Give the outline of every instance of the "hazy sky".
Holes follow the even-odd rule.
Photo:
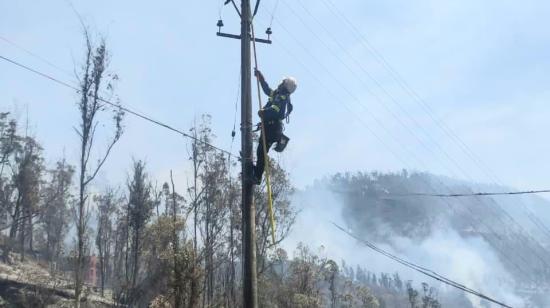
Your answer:
[[[273,24],[273,46],[259,46],[260,67],[274,87],[283,75],[294,75],[300,83],[293,97],[294,111],[285,131],[292,140],[285,153],[277,156],[290,173],[295,186],[302,187],[315,179],[338,171],[415,169],[484,182],[493,182],[480,167],[491,170],[505,184],[519,188],[542,188],[550,186],[547,133],[550,129],[549,83],[550,60],[549,3],[545,1],[463,1],[279,0]],[[116,92],[124,104],[186,131],[202,113],[212,114],[216,145],[230,149],[239,71],[239,41],[215,37],[221,0],[193,1],[75,1],[71,3],[94,32],[105,34],[111,55],[111,69],[121,77]],[[82,28],[68,0],[19,0],[0,2],[0,36],[34,52],[62,69],[57,69],[0,40],[0,53],[70,82],[74,82],[73,67],[81,63],[83,52]],[[73,162],[77,156],[77,137],[72,127],[77,125],[76,94],[5,62],[0,62],[0,110],[13,110],[16,105],[22,121],[28,108],[31,129],[44,145],[50,163],[65,153]],[[169,131],[128,115],[125,122],[125,133],[100,177],[116,184],[124,179],[132,157],[146,159],[155,178],[165,178],[171,168],[177,170],[179,182],[183,185],[183,175],[188,166],[188,141]],[[367,47],[370,43],[422,98],[437,120],[459,137],[482,163],[475,163],[451,135],[442,130],[416,101],[401,88]],[[256,22],[257,32],[262,33],[269,24],[276,0],[263,0]],[[226,32],[239,32],[239,22],[232,8],[228,6],[222,9]],[[369,42],[361,41],[334,9],[329,10],[328,1],[332,1]],[[238,152],[241,138],[238,134],[232,151]]]

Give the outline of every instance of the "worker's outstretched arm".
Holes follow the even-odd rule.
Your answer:
[[[272,93],[272,89],[270,88],[263,75],[260,71],[255,69],[254,73],[259,79],[262,89],[266,95],[270,96]]]

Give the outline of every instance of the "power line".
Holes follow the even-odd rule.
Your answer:
[[[302,8],[330,37],[337,45],[355,64],[376,86],[384,95],[388,97],[393,104],[398,107],[401,112],[415,125],[417,129],[421,130],[424,134],[445,156],[455,167],[455,168],[468,177],[467,173],[463,170],[453,157],[442,147],[438,143],[415,118],[411,116],[399,101],[385,88],[380,81],[375,78],[365,67],[362,61],[360,61],[350,53],[340,40],[332,34],[322,22],[312,14],[308,8],[299,0],[297,2]],[[397,120],[425,150],[432,153],[437,156],[435,152],[416,134],[414,130],[407,126],[403,120],[399,117],[397,113],[393,112],[374,91],[369,89],[367,84],[348,66],[346,66],[350,72],[356,76],[358,80],[362,82],[365,87],[378,102],[380,102],[381,106]],[[438,156],[438,160],[443,164],[443,163]],[[308,29],[312,30],[306,25]],[[327,44],[324,45],[328,48]],[[340,62],[344,63],[341,59]],[[317,36],[320,41],[321,39]]]
[[[323,0],[324,4],[332,14],[342,19],[356,35],[369,52],[386,70],[394,81],[417,103],[451,140],[455,142],[459,147],[487,176],[501,186],[504,186],[502,182],[475,154],[457,134],[435,116],[433,110],[390,64],[385,58],[373,45],[339,9],[336,5],[329,0]],[[500,212],[514,225],[519,229],[518,236],[524,236],[533,240],[546,253],[546,249],[541,246],[524,227],[515,220],[506,210],[497,203],[495,205],[489,204],[495,211]],[[550,238],[550,229],[524,204],[522,200],[518,200],[529,220],[537,227],[541,230],[543,234]],[[469,177],[464,171],[435,140],[434,143],[451,161],[464,174]],[[433,140],[430,134],[420,127],[429,138]],[[393,102],[399,104],[390,96]],[[305,10],[308,10],[299,2]],[[416,125],[420,125],[413,119]],[[322,24],[320,25],[328,32]],[[361,63],[357,64],[362,68]],[[520,232],[526,233],[522,235]]]
[[[336,5],[329,0],[323,0],[324,4],[332,14],[342,19],[366,48],[366,49],[386,70],[394,81],[412,98],[414,102],[421,106],[426,113],[447,136],[458,145],[461,150],[478,166],[482,172],[501,186],[504,186],[497,176],[491,171],[456,133],[436,117],[431,107],[422,98],[391,65],[385,58],[345,15],[340,11]],[[550,239],[550,231],[546,225],[537,217],[533,213],[520,199],[519,203],[523,208],[531,222],[541,229]],[[520,228],[524,230],[522,226],[518,224],[510,214],[497,204],[498,209],[504,213],[510,220]],[[441,147],[436,143],[439,149]]]
[[[314,30],[310,28],[300,16],[294,11],[290,5],[287,5],[287,9],[289,9],[306,28],[310,32],[325,46],[340,63],[362,83],[364,87],[397,122],[415,139],[419,142],[418,143],[428,151],[436,155],[436,153],[428,147],[425,143],[410,127],[406,125],[404,121],[385,104],[381,97],[376,94],[350,66],[346,64],[344,60],[335,52],[330,47],[324,40],[320,38]],[[386,90],[378,80],[371,75],[355,57],[349,53],[339,40],[335,38],[325,26],[299,1],[296,1],[301,5],[303,9],[315,22],[319,24],[322,29],[330,35],[332,39],[336,42],[339,48],[344,51],[367,76],[375,83],[377,87],[381,89],[385,95],[389,97],[393,103],[399,107],[403,113],[425,132],[427,136],[431,137],[420,125],[417,121],[408,114],[406,112],[399,102]],[[437,146],[454,165],[460,171],[467,177],[469,177],[465,171],[461,169],[458,163],[444,150],[434,141]],[[453,170],[447,167],[438,159],[444,168],[448,169],[451,173],[455,174]]]
[[[74,74],[63,68],[55,64],[43,57],[29,50],[9,39],[2,36],[0,36],[0,40],[1,40],[14,47],[41,61],[48,65],[49,66],[67,75],[68,76],[74,77]]]
[[[366,240],[359,238],[343,228],[333,222],[332,224],[341,231],[360,242],[369,248],[401,264],[405,266],[441,282],[448,285],[463,291],[481,298],[494,303],[503,307],[512,308],[512,307],[498,300],[492,298],[482,293],[450,279],[443,276],[434,271],[405,260],[398,257],[378,247],[372,243]]]
[[[218,147],[196,137],[190,135],[181,130],[175,128],[169,125],[154,119],[146,115],[134,111],[117,103],[114,103],[108,100],[99,97],[98,100],[111,106],[119,109],[140,118],[156,125],[160,126],[177,133],[187,138],[197,141],[214,149],[218,151],[222,152],[231,156],[236,156],[230,152]],[[10,63],[26,70],[63,86],[73,90],[78,93],[81,93],[81,90],[74,86],[66,82],[60,80],[50,75],[46,74],[42,72],[20,63],[16,61],[0,55],[0,59]]]
[[[69,77],[73,78],[76,76],[76,72],[71,72],[68,70],[59,66],[38,54],[22,46],[7,38],[0,36],[0,40],[1,40],[24,52],[32,57],[61,72]],[[130,106],[133,110],[140,113],[145,113],[140,110],[134,106]],[[102,89],[102,95],[106,96],[107,94]]]
[[[344,91],[354,99],[360,106],[364,108],[367,112],[386,132],[389,136],[396,140],[398,139],[391,133],[380,119],[372,114],[359,98],[352,93],[345,85],[341,83],[339,79],[333,76],[330,70],[309,51],[309,49],[304,46],[300,40],[296,39],[290,31],[286,29],[286,28],[282,22],[277,21],[280,27],[292,37],[296,42],[318,65],[320,67],[340,85]],[[382,145],[386,146],[397,159],[408,165],[372,128],[360,117],[355,113],[342,101],[340,97],[334,95],[329,89],[329,87],[323,86],[323,88],[331,94],[335,99],[340,101],[344,107],[359,119],[359,120]],[[484,221],[478,218],[467,205],[463,203],[465,211],[468,211],[470,217],[479,224],[484,226],[488,231],[490,233],[503,242],[503,239],[492,227],[484,223]],[[484,238],[498,250],[506,261],[507,261],[517,269],[519,273],[523,274],[525,273],[515,262],[510,259],[509,254],[504,251],[496,244],[492,242],[489,238]],[[410,156],[414,158],[423,165],[426,164],[412,153],[405,148]],[[323,84],[302,62],[299,62],[316,80]],[[445,202],[448,207],[458,215],[458,214],[452,205],[446,201]],[[530,264],[522,255],[518,255],[521,260],[526,264]],[[479,232],[475,225],[471,221],[470,224],[473,229]],[[543,263],[546,263],[536,252],[535,253]],[[283,48],[290,54],[293,55],[287,48]],[[438,180],[441,184],[446,187],[444,183]],[[530,277],[525,276],[527,279],[531,280]],[[292,59],[297,59],[294,55]],[[431,184],[425,183],[429,186]]]
[[[166,127],[165,124],[161,123],[157,123],[153,120],[145,118],[147,120],[149,120],[155,123],[156,124],[163,126],[164,126],[169,129],[174,130],[179,133],[183,135],[192,139],[195,139],[191,136],[186,136],[186,134],[180,131],[176,130],[171,127]],[[125,110],[126,110],[130,113],[132,113],[138,116],[141,116],[132,111],[130,111],[126,108],[122,109]],[[222,151],[231,155],[231,150],[228,152],[217,148],[217,149]],[[79,90],[71,86],[70,86],[72,89],[78,92]],[[43,76],[48,78],[53,80],[53,79],[49,76]],[[216,148],[215,146],[208,144],[210,146]],[[53,81],[60,82],[57,80],[55,80]],[[34,71],[36,72],[34,73],[40,73],[38,72]],[[200,142],[206,143],[202,141],[200,141]],[[371,133],[373,133],[372,130]],[[273,14],[272,17],[273,19]]]
[[[220,2],[218,9],[218,15],[220,20],[222,19],[222,15],[223,7],[225,6],[224,1],[225,0],[219,0]]]
[[[274,7],[272,11],[270,21],[269,27],[270,29],[273,23],[274,17],[275,19],[275,14],[277,10],[279,4],[279,0],[276,0]]]
[[[233,149],[234,142],[236,134],[236,124],[237,118],[238,104],[240,96],[241,86],[241,81],[240,74],[239,72],[238,84],[236,98],[235,103],[234,116],[233,127],[231,133],[231,141],[230,148],[229,152],[232,153]],[[230,176],[231,172],[231,154],[229,154],[228,157],[228,173]],[[230,178],[230,187],[231,185],[231,176]]]
[[[550,189],[543,190],[534,190],[524,191],[502,192],[481,192],[473,193],[451,194],[441,194],[419,193],[393,194],[388,194],[391,196],[405,197],[412,196],[416,196],[439,197],[462,197],[481,196],[485,196],[508,195],[516,195],[531,194],[550,193]]]
[[[420,105],[433,121],[441,128],[444,133],[457,143],[466,154],[490,177],[494,178],[489,169],[484,166],[480,160],[476,158],[474,154],[464,142],[444,123],[438,119],[429,104],[426,103],[419,94],[415,91],[399,73],[385,58],[349,19],[340,11],[336,5],[329,0],[323,0],[323,3],[332,14],[341,18],[349,27],[370,54],[384,67],[391,77],[413,100],[415,102]]]
[[[366,89],[407,131],[427,150],[435,154],[417,135],[417,134],[400,119],[398,115],[391,111],[384,103],[379,96],[375,94],[361,78],[341,59],[339,55],[332,50],[303,20],[288,4],[287,7],[297,18],[333,55],[335,57],[353,74],[361,81]],[[413,120],[416,125],[421,128],[424,132],[437,146],[460,172],[472,181],[471,177],[460,166],[428,133],[424,130],[416,120],[406,113],[400,103],[370,74],[366,70],[357,59],[350,55],[338,40],[331,35],[332,38],[345,53],[356,62],[356,63],[370,79],[374,81],[377,86],[391,99],[393,103],[397,105],[409,118]],[[489,208],[502,212],[506,217],[522,231],[526,233],[526,235],[520,234],[513,234],[517,237],[522,236],[531,238],[536,243],[540,246],[538,242],[532,238],[528,232],[508,213],[498,205],[489,204]],[[300,1],[298,2],[302,7],[326,32],[330,34],[330,32],[326,29],[322,23],[318,21]],[[391,135],[388,130],[376,117],[371,114],[371,115],[381,126],[385,130]],[[545,260],[537,253],[535,253],[542,262],[543,263],[547,264]],[[503,225],[504,223],[500,217],[495,216]],[[442,165],[453,174],[452,169],[448,168],[444,165]],[[466,205],[467,210],[473,215],[470,209]],[[422,161],[413,155],[420,163]],[[348,94],[350,94],[349,90],[345,89]],[[360,101],[356,99],[361,105],[362,105]],[[280,26],[285,30],[283,25]],[[322,68],[324,65],[320,64]],[[368,109],[364,107],[369,113]],[[522,257],[521,257],[524,261],[526,260]],[[481,204],[480,200],[477,201]],[[441,163],[443,162],[438,159]]]
[[[390,130],[381,118],[377,117],[362,100],[347,87],[342,80],[334,76],[334,72],[332,71],[320,60],[311,52],[309,46],[307,46],[299,39],[295,37],[289,29],[283,23],[276,19],[276,21],[280,28],[284,30],[305,52],[309,54],[310,58],[317,63],[318,67],[323,69],[327,76],[329,76],[347,93],[360,108],[364,109],[367,114],[390,136],[394,139],[396,144],[403,150],[406,150],[408,155],[414,158],[419,162],[423,163],[423,161],[410,150],[399,142],[398,138],[393,135]],[[386,145],[386,144],[379,135],[375,133],[373,129],[368,126],[364,120],[357,116],[357,114],[350,110],[365,126],[382,144]],[[324,45],[340,62],[349,69],[349,68],[325,43]],[[310,32],[316,36],[316,34],[310,30]],[[324,87],[328,91],[329,87]],[[323,40],[318,39],[323,43]]]
[[[501,241],[503,241],[503,239],[491,226],[486,224],[483,220],[479,219],[472,210],[465,204],[460,200],[459,202],[463,203],[465,211],[467,211],[472,220],[485,227],[490,233]],[[357,103],[366,110],[383,129],[394,139],[396,139],[383,123],[377,119],[378,118],[369,112],[369,111],[356,96],[351,93],[351,91],[336,78],[334,78],[335,80],[348,94],[354,98]],[[301,41],[295,38],[285,27],[283,23],[279,23],[282,29],[286,31],[296,42],[299,45],[309,54],[311,59],[315,60],[319,67],[323,68],[326,72],[330,72],[321,61],[317,60],[315,56],[306,48],[302,45]],[[510,259],[509,254],[505,252],[496,244],[492,242],[490,238],[486,237],[484,238],[496,248],[501,254],[505,260],[515,267],[520,273],[524,274],[524,271],[520,269],[518,265]],[[351,70],[343,61],[338,55],[334,53],[330,47],[325,43],[314,33],[312,34],[324,44],[327,48],[340,62]],[[377,136],[377,134],[372,131],[364,121],[361,121],[377,139],[387,146],[386,142],[380,140]],[[532,252],[540,259],[542,263],[547,264],[545,260],[535,251]],[[530,263],[520,254],[517,256],[526,264],[530,265]],[[452,211],[457,212],[452,205],[446,201],[445,202]],[[416,157],[414,153],[410,156],[414,158],[422,164],[424,164],[421,160]],[[401,160],[401,158],[392,151],[392,152],[397,158]],[[473,229],[477,230],[477,228],[471,223],[470,223]],[[328,73],[328,75],[333,77],[332,73]],[[439,181],[443,186],[447,186],[440,181]],[[313,31],[306,26],[312,33]],[[323,87],[324,89],[328,89],[327,87]],[[318,80],[314,74],[313,76]],[[345,104],[342,105],[347,108]],[[302,66],[305,65],[301,62]],[[397,116],[393,113],[394,117]],[[525,277],[528,278],[530,281],[530,277]],[[297,14],[293,12],[295,15]],[[302,19],[298,17],[300,20]],[[503,222],[500,223],[504,224]],[[505,242],[502,243],[506,244]],[[295,59],[297,58],[293,57]]]

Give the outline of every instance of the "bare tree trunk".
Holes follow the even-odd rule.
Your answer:
[[[80,303],[83,280],[82,275],[84,252],[84,218],[85,196],[85,172],[86,167],[85,162],[87,142],[87,132],[83,131],[82,138],[81,150],[79,186],[79,195],[77,223],[77,253],[75,273],[75,308],[80,308]]]
[[[97,240],[98,255],[99,259],[100,275],[101,275],[100,282],[101,294],[102,298],[104,296],[104,292],[105,272],[105,266],[104,261],[105,257],[104,244],[104,231],[105,233],[101,220],[103,219],[100,215],[99,220],[99,222]]]
[[[106,272],[104,260],[104,257],[100,257],[99,264],[100,262],[100,270],[101,278],[100,282],[101,294],[102,298],[104,296],[105,278]],[[103,252],[100,252],[100,256],[102,253]]]
[[[102,283],[102,291],[104,288],[106,283],[110,280],[112,276],[111,265],[112,260],[111,255],[111,248],[112,234],[112,230],[110,230],[109,237],[109,244],[105,247],[104,256],[104,266],[103,264],[104,270],[104,278],[101,283]]]
[[[15,206],[14,213],[12,216],[12,224],[10,230],[9,237],[10,239],[8,248],[10,248],[5,250],[5,256],[8,256],[11,249],[11,248],[15,246],[16,239],[18,232],[19,229],[20,231],[21,210],[21,205],[22,195],[19,191]]]
[[[135,230],[134,233],[133,262],[132,284],[132,290],[135,290],[137,278],[139,270],[139,261],[140,249],[139,244],[140,246],[140,239],[141,227],[142,226],[138,225]]]
[[[235,227],[233,211],[234,198],[235,196],[230,186],[231,191],[230,206],[230,283],[230,307],[236,307],[235,286],[235,256],[234,251],[235,247],[234,228]]]
[[[130,252],[129,243],[129,236],[130,238],[129,231],[129,203],[127,206],[127,218],[128,220],[126,224],[125,241],[126,245],[125,254],[125,273],[126,283],[126,287],[128,287],[130,279],[129,278],[129,270],[130,272],[129,265],[129,250]]]
[[[26,212],[25,210],[25,213],[21,222],[19,230],[20,250],[20,257],[21,261],[24,261],[25,255],[25,237],[26,225],[27,219],[25,218]]]
[[[10,240],[13,241],[16,239],[17,231],[19,227],[19,220],[21,215],[20,214],[21,194],[19,194],[16,203],[14,213],[12,216],[12,223],[9,236],[10,236]]]
[[[193,251],[191,261],[192,265],[191,272],[190,295],[189,304],[189,308],[193,308],[197,307],[198,303],[199,295],[198,288],[197,265],[197,261],[196,257],[198,254],[197,236],[198,214],[198,190],[197,186],[198,172],[197,149],[197,143],[195,138],[193,146],[193,175],[194,181],[193,190],[194,196],[193,201],[194,223]]]
[[[208,194],[206,194],[205,199],[206,200],[205,207],[206,212],[205,213],[205,232],[206,236],[205,243],[205,266],[206,276],[204,281],[204,285],[205,293],[203,299],[203,305],[206,307],[210,306],[211,300],[211,296],[212,288],[211,284],[212,278],[212,272],[211,270],[212,266],[211,261],[212,263],[211,239],[210,232],[210,219],[211,221],[210,212],[210,202],[208,199]]]
[[[82,90],[82,95],[80,104],[81,120],[81,130],[80,135],[81,139],[79,181],[79,196],[77,208],[76,226],[77,230],[77,252],[75,270],[75,307],[79,308],[80,304],[83,280],[82,275],[84,247],[84,221],[85,193],[86,185],[87,153],[89,138],[89,128],[91,124],[88,116],[89,108],[88,91],[92,86],[89,80],[90,69],[92,65],[91,63],[92,51],[91,42],[86,31],[85,36],[87,46],[85,70],[81,86]]]
[[[179,239],[177,227],[177,201],[174,182],[173,179],[172,172],[171,170],[170,175],[172,190],[172,218],[173,228],[172,232],[173,250],[174,279],[174,295],[175,293],[174,307],[178,308],[182,307],[184,291],[183,278],[180,257]]]
[[[30,212],[32,211],[29,211],[28,218],[28,230],[29,246],[29,250],[32,256],[33,254],[34,256],[33,238],[34,240],[34,232],[33,218]]]

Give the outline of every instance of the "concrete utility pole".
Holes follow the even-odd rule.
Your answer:
[[[258,308],[257,284],[255,218],[255,207],[253,197],[254,184],[253,177],[253,152],[252,129],[252,104],[251,81],[251,17],[250,0],[242,0],[240,13],[233,1],[228,1],[224,4],[231,2],[241,17],[241,31],[240,35],[229,34],[220,32],[223,25],[222,19],[218,21],[219,30],[217,34],[219,36],[237,39],[241,39],[241,153],[242,175],[242,243],[243,249],[242,253],[243,257],[243,308]],[[255,42],[271,44],[269,37],[267,40],[255,38]],[[270,28],[266,33],[271,34]]]
[[[242,220],[244,224],[242,229],[243,253],[244,260],[243,269],[243,307],[248,308],[258,308],[257,295],[256,243],[255,228],[255,207],[253,197],[254,182],[253,181],[253,157],[252,150],[253,146],[252,137],[252,114],[251,81],[250,22],[251,18],[250,13],[250,4],[249,0],[242,0],[241,11],[241,70],[242,74],[241,79],[241,122],[242,188]]]

